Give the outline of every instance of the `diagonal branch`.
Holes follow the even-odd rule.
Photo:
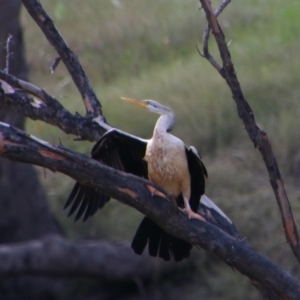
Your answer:
[[[101,105],[77,57],[74,53],[69,47],[54,25],[53,22],[47,14],[39,2],[35,0],[22,0],[23,4],[26,8],[28,12],[38,25],[39,26],[50,43],[55,49],[64,63],[80,93],[84,103],[86,110],[88,116],[94,117],[103,116]]]
[[[53,106],[55,106],[59,109],[63,108],[59,101],[58,101],[54,98],[48,94],[42,89],[30,83],[23,80],[17,78],[5,72],[0,70],[0,79],[1,79],[7,83],[17,88],[21,89],[30,94],[37,97],[42,100],[45,104],[49,104]]]
[[[4,80],[0,84],[0,89],[4,97],[0,97],[0,105],[9,107],[21,114],[34,120],[40,120],[52,125],[56,126],[66,133],[76,135],[85,140],[95,141],[99,140],[103,133],[112,128],[109,125],[98,118],[87,117],[83,117],[78,114],[73,115],[69,111],[65,109],[61,103],[47,93],[42,89],[32,84],[16,78],[0,70],[0,80]],[[26,93],[29,93],[37,97],[43,101],[41,102],[31,97]],[[10,84],[9,89],[2,86],[4,82]],[[11,86],[18,89],[14,90]]]
[[[255,251],[242,240],[234,238],[210,223],[196,220],[188,220],[187,216],[181,211],[175,213],[171,201],[157,196],[152,196],[147,186],[152,185],[158,187],[147,180],[115,170],[83,155],[72,151],[60,146],[56,146],[33,137],[7,124],[0,123],[0,155],[8,159],[21,161],[45,167],[51,170],[61,172],[84,184],[103,191],[112,197],[138,210],[153,220],[169,233],[202,248],[218,257],[226,263],[248,277],[254,283],[263,289],[268,290],[268,294],[277,295],[278,299],[300,299],[300,282],[289,274]]]
[[[232,92],[233,98],[237,106],[238,113],[244,124],[246,130],[255,147],[260,151],[266,166],[269,176],[270,182],[274,192],[280,211],[283,225],[288,243],[297,259],[300,263],[300,244],[299,237],[290,205],[278,165],[269,140],[267,133],[261,130],[256,123],[253,112],[244,96],[239,82],[232,62],[230,53],[226,44],[225,37],[214,13],[211,8],[211,4],[209,0],[200,0],[202,6],[205,11],[208,23],[211,28],[220,53],[223,65],[221,70],[219,70],[220,75],[225,79]]]

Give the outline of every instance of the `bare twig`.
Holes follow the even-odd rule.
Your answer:
[[[278,165],[269,140],[267,134],[258,127],[255,121],[253,112],[246,100],[244,96],[238,80],[236,74],[226,42],[225,37],[215,15],[212,10],[211,5],[209,0],[200,0],[207,17],[208,23],[212,30],[219,50],[223,65],[221,70],[219,70],[220,74],[226,81],[232,92],[233,99],[235,100],[237,107],[238,113],[244,124],[246,130],[251,140],[261,153],[269,174],[270,181],[281,213],[281,216],[287,240],[294,254],[300,263],[300,247],[299,238],[297,230],[290,205],[281,176]]]
[[[10,56],[12,55],[11,50],[10,48],[13,36],[10,33],[9,35],[6,42],[6,65],[5,72],[8,73],[10,72]]]
[[[211,54],[208,47],[208,43],[210,35],[211,28],[209,22],[206,26],[202,39],[202,49],[203,53],[201,56],[205,57],[212,65],[216,70],[220,72],[221,76],[222,74],[222,67],[214,58]],[[222,12],[231,1],[232,0],[223,0],[222,4],[219,7],[214,13],[216,17]]]
[[[207,25],[205,31],[204,35],[203,33],[203,37],[202,42],[203,40],[202,52],[203,52],[201,56],[205,57],[212,65],[217,71],[221,72],[222,68],[221,66],[214,58],[210,53],[208,47],[208,42],[210,34],[210,27],[211,26]]]
[[[59,146],[55,146],[35,138],[9,125],[0,123],[0,155],[7,158],[38,165],[63,173],[82,183],[103,191],[112,197],[138,210],[153,220],[160,226],[169,233],[204,249],[218,257],[226,263],[248,277],[257,284],[263,286],[280,299],[300,299],[300,282],[289,274],[256,252],[243,241],[232,237],[208,222],[203,222],[196,220],[189,220],[182,211],[175,213],[170,200],[156,196],[152,196],[146,185],[158,186],[147,180],[115,170],[85,156]]]
[[[50,68],[51,73],[52,75],[55,71],[57,67],[61,60],[61,59],[62,58],[59,57],[55,58],[53,63],[52,64]]]
[[[103,116],[101,105],[95,94],[91,85],[77,57],[69,47],[54,25],[53,22],[44,10],[39,2],[35,0],[22,0],[24,5],[31,16],[39,26],[50,43],[56,50],[64,63],[70,74],[82,97],[88,116],[95,117]]]
[[[218,17],[228,5],[231,1],[232,0],[223,0],[222,4],[221,4],[215,12],[215,16]]]

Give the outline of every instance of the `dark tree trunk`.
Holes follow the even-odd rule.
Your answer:
[[[61,233],[61,230],[53,215],[50,213],[43,187],[40,184],[35,169],[30,165],[20,163],[10,162],[0,158],[0,189],[1,193],[0,202],[0,243],[15,242],[39,238],[50,233]],[[27,81],[27,68],[25,60],[22,32],[19,18],[20,4],[20,0],[0,0],[0,68],[5,69],[6,53],[5,46],[8,35],[11,34],[12,38],[10,45],[9,73]],[[24,117],[11,110],[5,108],[0,111],[0,120],[22,129],[24,128]]]
[[[61,234],[61,230],[59,225],[49,209],[46,199],[45,191],[39,182],[37,174],[33,166],[26,164],[8,161],[4,159],[0,159],[0,243],[11,243],[40,238],[48,234]],[[6,68],[6,42],[10,33],[12,37],[10,44],[9,73],[27,81],[27,66],[25,60],[22,30],[19,18],[20,8],[21,4],[19,0],[0,0],[0,69]],[[47,290],[53,287],[54,282],[36,277],[22,276],[24,277],[13,278],[0,281],[0,299],[48,299],[52,297]],[[22,129],[24,128],[24,117],[9,109],[0,109],[0,121],[7,123]],[[49,297],[44,297],[46,293]]]

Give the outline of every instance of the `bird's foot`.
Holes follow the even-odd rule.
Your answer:
[[[191,209],[185,208],[183,210],[187,215],[189,219],[197,219],[201,221],[206,222],[206,219],[199,214],[198,214],[194,212]]]
[[[161,192],[154,187],[148,184],[146,184],[147,189],[149,190],[152,196],[156,195],[157,196],[164,197],[162,198],[167,198],[165,194]]]

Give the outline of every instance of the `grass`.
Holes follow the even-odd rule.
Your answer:
[[[139,136],[150,137],[156,118],[119,100],[120,96],[155,99],[173,108],[177,116],[177,124],[174,133],[200,150],[208,170],[207,193],[232,219],[254,247],[294,274],[299,275],[300,271],[291,254],[284,237],[279,214],[262,159],[251,143],[238,116],[228,88],[223,80],[209,64],[197,54],[195,43],[200,44],[205,21],[204,12],[198,9],[198,1],[184,0],[147,1],[89,0],[83,5],[80,0],[41,1],[68,43],[79,57],[103,105],[105,114],[110,124]],[[299,83],[300,71],[298,27],[300,22],[297,13],[300,8],[299,1],[244,0],[231,3],[219,19],[230,45],[230,49],[236,70],[245,95],[254,112],[257,122],[268,133],[284,177],[296,220],[300,222],[299,191],[294,174],[299,148],[300,109],[299,102],[300,90]],[[130,241],[141,215],[114,201],[85,224],[72,222],[61,209],[73,182],[64,176],[48,172],[41,178],[47,189],[52,208],[71,238],[91,238]],[[84,110],[80,97],[63,65],[59,66],[54,75],[49,75],[49,67],[56,54],[27,14],[23,10],[27,54],[32,82],[42,87],[55,96],[69,109],[83,114]],[[205,279],[200,271],[198,280],[190,287],[189,300],[203,295],[210,299],[257,299],[257,295],[246,280],[223,265],[208,258],[197,260],[199,253],[195,252],[194,257],[197,270],[205,269]],[[89,154],[91,143],[75,142],[63,133],[41,122],[28,121],[28,131],[51,142],[58,143],[60,139],[68,147]],[[218,60],[218,54],[212,42],[211,49]],[[197,282],[202,280],[206,283],[199,288]],[[205,265],[209,260],[211,267]]]

